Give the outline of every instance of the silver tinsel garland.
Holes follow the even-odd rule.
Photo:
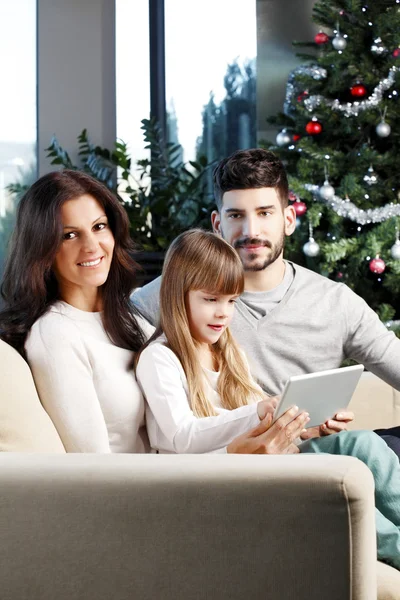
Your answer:
[[[343,199],[335,195],[330,199],[325,200],[318,194],[319,190],[319,186],[311,184],[305,184],[304,188],[308,191],[312,192],[315,200],[323,202],[332,209],[340,216],[351,220],[361,225],[364,225],[372,223],[381,223],[396,216],[400,216],[400,204],[390,203],[378,208],[364,210],[359,208],[348,199]]]
[[[395,81],[395,75],[399,68],[393,65],[389,70],[387,77],[380,81],[367,100],[350,102],[342,104],[337,100],[329,100],[320,95],[313,95],[304,99],[304,105],[309,112],[313,112],[317,108],[322,105],[329,106],[332,110],[341,112],[347,117],[354,116],[358,116],[359,112],[378,106],[382,100],[383,93],[392,87]],[[296,86],[296,78],[299,74],[311,77],[316,80],[320,80],[327,77],[327,71],[317,65],[307,67],[303,65],[295,69],[290,73],[286,90],[286,96],[284,106],[284,110],[285,114],[291,116],[295,111],[293,100],[294,95],[298,93],[298,83]]]

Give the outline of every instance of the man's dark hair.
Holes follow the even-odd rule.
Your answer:
[[[218,210],[222,209],[223,194],[228,191],[235,190],[243,190],[268,187],[272,187],[276,189],[283,209],[288,205],[288,184],[286,172],[282,163],[278,157],[270,151],[262,149],[238,150],[227,158],[222,160],[216,167],[213,174],[214,190],[214,195]]]

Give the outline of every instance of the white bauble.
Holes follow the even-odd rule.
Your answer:
[[[334,48],[338,51],[342,51],[346,48],[347,44],[346,40],[343,36],[338,33],[339,34],[336,34],[332,41],[332,44]]]
[[[374,185],[378,182],[378,178],[377,174],[376,174],[371,165],[371,167],[369,167],[367,174],[363,177],[363,181],[369,185],[370,186]]]
[[[330,184],[328,180],[325,180],[324,184],[320,187],[318,192],[320,197],[324,200],[332,200],[335,194],[335,189]]]
[[[281,147],[286,146],[292,141],[292,137],[290,135],[286,130],[287,129],[284,129],[278,133],[276,139],[276,141],[277,145]]]
[[[398,239],[393,246],[392,246],[390,251],[391,253],[392,258],[395,260],[400,260],[400,242]]]
[[[384,121],[382,121],[377,125],[376,130],[376,134],[377,132],[378,136],[384,138],[389,136],[391,132],[391,129],[389,124]]]
[[[309,257],[316,257],[319,253],[320,249],[319,245],[315,241],[313,237],[310,237],[308,242],[304,244],[303,249],[304,254]]]

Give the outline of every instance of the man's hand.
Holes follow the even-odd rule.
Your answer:
[[[292,407],[272,424],[273,417],[269,412],[256,428],[240,436],[231,442],[227,448],[227,453],[250,454],[286,454],[297,453],[300,451],[293,442],[300,434],[309,420],[308,413],[303,412],[295,417],[298,411],[298,407]]]
[[[324,423],[319,426],[313,427],[303,431],[300,436],[303,440],[309,439],[311,438],[324,436],[337,433],[344,430],[347,430],[347,424],[354,419],[354,413],[350,411],[341,411],[332,417],[334,418],[328,420]]]

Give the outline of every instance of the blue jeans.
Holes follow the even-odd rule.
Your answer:
[[[340,433],[308,440],[299,445],[300,452],[319,453],[354,456],[366,464],[373,474],[375,481],[375,499],[378,559],[389,563],[400,571],[400,465],[397,455],[390,449],[382,438],[370,431],[344,431]]]
[[[396,427],[385,429],[380,429],[374,430],[378,435],[383,438],[386,443],[397,455],[400,461],[400,426]]]

